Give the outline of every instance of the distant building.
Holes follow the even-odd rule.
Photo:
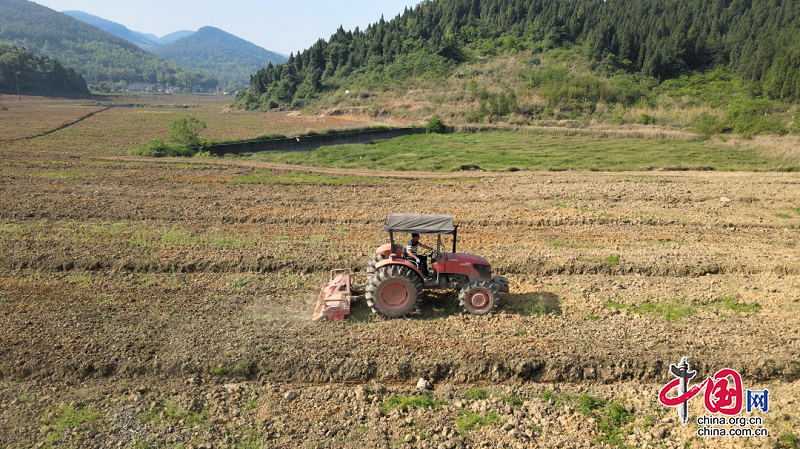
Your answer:
[[[155,89],[156,85],[155,84],[147,83],[136,82],[131,84],[130,84],[127,89],[130,92],[139,92],[146,91],[151,87]]]

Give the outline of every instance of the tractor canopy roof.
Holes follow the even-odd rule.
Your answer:
[[[452,216],[448,215],[388,213],[386,230],[390,232],[403,232],[425,234],[454,234],[456,229]]]

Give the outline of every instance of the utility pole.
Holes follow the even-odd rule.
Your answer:
[[[3,105],[2,100],[2,93],[0,90],[0,111],[6,110]]]
[[[21,101],[20,94],[20,92],[18,80],[19,71],[15,72],[16,85],[18,93],[18,101]]]

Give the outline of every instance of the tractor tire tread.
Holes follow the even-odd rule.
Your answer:
[[[478,314],[482,315],[491,313],[497,306],[497,302],[499,290],[497,285],[487,281],[481,280],[471,281],[459,292],[459,304],[465,313],[476,314],[470,308],[467,303],[468,294],[473,290],[477,288],[481,288],[491,293],[490,301],[491,305],[488,309]]]
[[[372,312],[384,318],[397,318],[405,316],[410,313],[418,307],[419,299],[422,295],[421,282],[418,275],[405,266],[399,265],[392,265],[379,268],[374,275],[370,278],[365,289],[365,297]],[[388,278],[399,278],[397,277],[406,279],[416,291],[416,300],[412,301],[408,310],[401,311],[396,315],[389,315],[379,307],[378,303],[379,299],[379,284]]]
[[[374,254],[369,260],[367,264],[366,272],[368,276],[371,276],[377,271],[376,264],[388,258],[382,254]]]

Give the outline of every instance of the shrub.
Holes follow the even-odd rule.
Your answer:
[[[258,106],[259,102],[259,97],[249,89],[245,90],[240,90],[236,95],[236,99],[234,103],[235,106],[248,110],[251,110]]]
[[[387,84],[396,84],[410,77],[417,76],[435,79],[445,77],[452,71],[453,63],[448,57],[432,53],[426,50],[413,52],[404,56],[399,56],[392,62],[385,66],[384,70],[376,75],[379,79]],[[455,59],[459,58],[458,52],[457,48],[446,45],[440,53],[448,54]]]
[[[470,80],[467,85],[466,90],[476,98],[479,94],[479,90],[477,82],[474,80]]]
[[[727,108],[724,124],[726,128],[738,133],[741,133],[743,138],[749,138],[758,134],[786,134],[787,130],[782,121],[780,115],[776,113],[776,105],[768,100],[749,100],[736,103]]]
[[[507,52],[517,52],[521,49],[521,45],[515,37],[511,36],[507,36],[502,40],[503,44],[503,50]]]
[[[447,132],[447,127],[442,119],[437,117],[432,117],[427,121],[426,128],[426,133],[433,133],[442,134]]]
[[[558,402],[559,399],[556,394],[550,391],[544,391],[539,394],[539,397],[543,400],[547,402],[553,402],[554,404]]]
[[[493,39],[482,39],[477,43],[476,48],[480,55],[485,56],[497,55],[497,45]]]
[[[523,70],[518,75],[527,81],[526,86],[533,89],[538,89],[541,96],[547,100],[551,106],[562,106],[574,100],[580,103],[595,103],[600,102],[619,103],[625,106],[630,106],[643,101],[651,101],[652,94],[646,86],[646,80],[641,80],[629,75],[619,75],[609,79],[592,75],[572,75],[566,67],[538,70]]]
[[[164,143],[162,139],[155,138],[151,140],[149,146],[137,148],[132,150],[131,154],[140,156],[153,157],[157,157],[165,155],[170,148],[171,147]]]
[[[778,437],[777,442],[777,447],[781,449],[795,449],[800,448],[800,437],[790,432],[784,432]]]
[[[657,89],[658,93],[663,93],[680,101],[684,106],[697,105],[707,105],[713,107],[724,107],[738,94],[744,93],[740,82],[724,69],[716,69],[715,71],[702,73],[692,72],[664,81]]]
[[[278,108],[279,104],[275,101],[271,97],[270,93],[265,93],[260,96],[259,102],[259,109],[264,110],[268,110]]]
[[[476,170],[474,171],[479,171],[483,170],[477,165],[475,164],[463,164],[457,169],[453,171],[455,171],[459,170],[464,171],[471,171]]]
[[[593,411],[598,409],[605,405],[605,400],[592,396],[588,394],[584,394],[578,398],[578,405],[575,410],[581,413],[585,416],[590,417],[594,415]]]
[[[618,75],[610,80],[611,90],[611,97],[607,100],[623,104],[626,106],[631,106],[643,101],[651,102],[652,98],[652,92],[646,85],[648,80],[641,80],[632,75]]]
[[[609,53],[597,64],[596,71],[601,74],[607,76],[612,76],[616,74],[623,74],[631,69],[632,65],[632,62],[626,59],[620,57],[612,53]]]
[[[520,78],[526,81],[526,86],[530,88],[537,88],[546,83],[551,82],[557,84],[565,82],[569,74],[569,70],[563,66],[557,67],[549,66],[540,70],[536,69],[526,69],[522,70],[517,74]],[[538,58],[534,58],[533,65],[539,65],[540,62]]]
[[[706,139],[710,138],[713,135],[720,133],[723,128],[718,119],[714,116],[706,112],[704,112],[694,118],[692,127],[694,132],[702,136]]]
[[[655,118],[648,114],[644,113],[640,115],[640,117],[634,122],[637,124],[650,125],[655,123]]]
[[[189,146],[197,146],[202,145],[203,141],[199,133],[206,128],[206,123],[192,116],[185,116],[173,121],[170,125],[170,132],[168,136],[169,141],[180,145]]]
[[[507,115],[513,112],[517,112],[519,108],[516,94],[512,89],[495,95],[489,95],[488,102],[490,106],[491,114],[498,117]]]
[[[613,401],[605,408],[605,412],[597,423],[604,435],[599,438],[599,441],[607,443],[616,446],[621,446],[623,442],[622,439],[622,427],[634,420],[634,415],[617,402]]]
[[[195,155],[196,151],[192,149],[181,146],[171,146],[164,143],[162,139],[152,139],[149,146],[133,149],[130,154],[141,156],[152,157],[191,157]]]
[[[467,114],[465,118],[468,123],[482,123],[484,120],[485,114],[480,112],[481,111],[475,111]]]

